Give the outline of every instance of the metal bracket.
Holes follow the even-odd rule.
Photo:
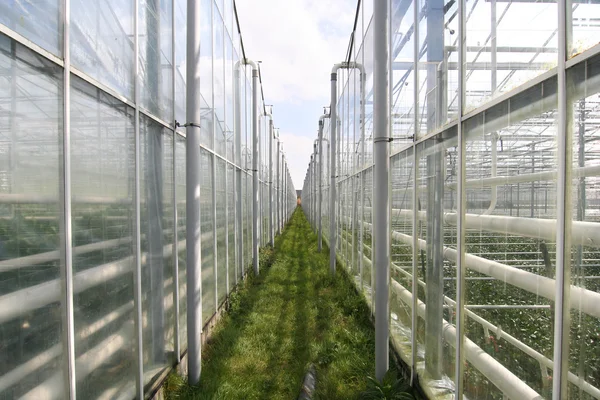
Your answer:
[[[183,125],[181,124],[177,121],[175,121],[175,127],[194,127],[201,128],[201,125],[197,123],[192,122],[184,123]]]
[[[373,141],[374,143],[381,142],[391,142],[395,139],[392,137],[381,137],[377,138],[374,138]]]

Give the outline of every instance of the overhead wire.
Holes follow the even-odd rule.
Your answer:
[[[238,31],[240,37],[240,41],[243,59],[245,60],[247,59],[244,46],[243,38],[239,21],[238,13],[236,4],[235,0],[233,2],[233,6],[236,23]],[[261,96],[263,103],[263,113],[266,114],[266,110],[264,94],[260,65],[258,62],[258,69],[259,79],[261,91]]]

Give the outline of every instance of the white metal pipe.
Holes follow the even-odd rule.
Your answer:
[[[523,399],[540,400],[541,396],[504,366],[468,338],[464,338],[464,352],[467,360],[480,372],[505,394],[510,398],[515,399]],[[402,300],[405,304],[412,305],[413,301],[413,294],[395,280],[391,282],[394,291]],[[442,330],[444,340],[452,346],[456,346],[456,328],[443,319],[443,326]],[[426,314],[426,307],[424,303],[417,299],[417,309],[412,311],[417,312],[418,316],[424,319]]]
[[[199,89],[201,77],[200,65],[201,55],[200,51],[201,27],[201,4],[194,0],[187,0],[187,6],[186,91],[186,114],[188,119],[186,133],[186,242],[190,245],[186,246],[187,324],[188,362],[188,380],[193,386],[199,382],[201,371],[202,299],[201,220],[200,194],[201,190],[201,168],[200,155],[201,119],[202,101]]]
[[[337,134],[336,130],[337,126],[337,72],[342,66],[342,64],[335,64],[332,69],[331,74],[331,93],[330,114],[332,123],[330,125],[330,176],[329,199],[329,224],[330,234],[329,242],[330,252],[329,261],[331,274],[335,274],[336,270],[336,245],[337,241],[336,228],[336,211],[335,207],[336,201],[336,154]]]
[[[374,49],[373,53],[374,65],[373,123],[374,187],[374,216],[372,229],[374,246],[374,252],[373,256],[376,280],[374,289],[375,293],[375,375],[377,380],[382,381],[389,367],[389,294],[390,272],[390,177],[390,110],[389,71],[388,67],[389,57],[389,50],[388,46],[390,17],[389,6],[389,0],[384,1],[374,0],[373,7],[373,32]]]
[[[246,58],[243,63],[252,67],[252,147],[253,179],[252,208],[253,212],[252,223],[252,230],[253,234],[252,239],[253,270],[255,275],[259,275],[259,226],[260,222],[259,183],[259,140],[258,117],[258,92],[259,88],[258,77],[258,68],[256,63]]]
[[[557,227],[557,223],[555,219],[547,219],[505,216],[472,214],[465,214],[465,225],[466,229],[482,230],[497,233],[515,235],[545,240],[553,242],[556,241]],[[570,235],[573,245],[578,245],[596,247],[600,247],[600,223],[581,221],[573,221]],[[392,209],[392,216],[408,219],[412,218],[413,210],[399,209]],[[443,216],[444,223],[452,226],[456,226],[457,220],[457,213],[453,212],[445,212]],[[425,220],[427,214],[423,211],[417,211],[418,219]],[[371,207],[365,207],[365,210],[371,211]]]
[[[533,181],[553,181],[557,179],[557,170],[552,171],[548,171],[531,173],[527,174],[508,176],[501,176],[478,179],[470,180],[466,181],[466,188],[470,189],[477,188],[497,186],[511,184],[532,182]],[[585,167],[573,168],[572,173],[573,178],[589,177],[594,176],[600,176],[600,165],[594,165]],[[456,188],[456,183],[446,185],[450,188]]]
[[[0,272],[7,272],[12,270],[57,260],[60,258],[60,252],[57,250],[17,258],[0,261]],[[91,252],[98,251],[131,243],[133,239],[130,237],[115,239],[78,246],[72,248],[73,256],[82,255]]]
[[[470,269],[497,279],[522,289],[530,293],[544,297],[549,300],[555,301],[555,287],[557,283],[555,280],[548,278],[501,263],[470,254],[465,254],[465,266]],[[596,318],[600,318],[600,293],[576,286],[572,285],[567,285],[570,290],[570,305],[572,309],[578,310]],[[454,263],[456,262],[457,254],[456,250],[448,247],[443,247],[443,255],[445,259]],[[392,238],[407,244],[412,244],[412,236],[407,235],[396,231],[392,231]],[[420,249],[426,249],[426,241],[419,238],[418,243]],[[372,229],[372,224],[364,222],[366,229]]]

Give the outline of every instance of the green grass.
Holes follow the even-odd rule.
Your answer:
[[[374,376],[374,332],[369,319],[367,306],[354,289],[343,269],[339,268],[336,279],[331,278],[328,268],[328,250],[318,253],[316,236],[312,231],[301,209],[297,209],[282,236],[278,238],[274,251],[265,248],[261,255],[261,272],[259,277],[250,277],[242,287],[231,296],[230,310],[219,323],[213,336],[204,350],[201,381],[198,387],[187,386],[184,378],[172,374],[167,381],[165,389],[168,399],[297,399],[308,364],[314,363],[317,370],[317,392],[314,398],[327,399],[357,399],[369,386],[369,376]]]

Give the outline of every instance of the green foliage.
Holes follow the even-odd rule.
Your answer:
[[[414,398],[411,392],[410,387],[404,380],[398,379],[394,371],[391,370],[386,374],[381,382],[370,376],[368,378],[368,389],[361,393],[359,398],[362,400],[413,400]]]

